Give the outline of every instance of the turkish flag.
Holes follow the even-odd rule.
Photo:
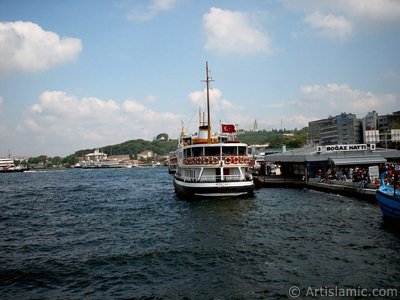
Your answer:
[[[233,124],[221,124],[222,128],[222,132],[225,133],[232,133],[236,132],[235,127]]]

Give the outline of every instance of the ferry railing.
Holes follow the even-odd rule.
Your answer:
[[[219,175],[203,175],[198,181],[198,178],[180,175],[179,178],[186,182],[222,182],[241,181],[245,181],[246,179],[240,175],[227,175],[223,176]]]
[[[202,156],[201,154],[200,156],[190,157],[184,157],[183,160],[183,164],[188,165],[215,165],[219,164],[223,162],[227,165],[248,164],[249,164],[250,160],[249,156],[241,155],[221,155],[223,156],[218,155],[212,156],[208,155]]]
[[[240,175],[227,175],[223,176],[219,175],[204,175],[200,178],[200,182],[206,182],[231,181],[240,181],[245,179]]]

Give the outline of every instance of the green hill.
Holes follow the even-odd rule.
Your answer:
[[[131,140],[118,144],[101,147],[101,151],[109,155],[120,155],[125,154],[129,155],[133,157],[139,153],[147,150],[151,150],[158,155],[167,155],[171,151],[176,150],[178,144],[178,140],[158,140],[148,141],[141,139]],[[85,149],[83,150],[76,151],[74,155],[80,157],[86,154],[94,151],[94,149]]]
[[[264,130],[258,131],[238,131],[237,139],[249,145],[260,144],[269,144],[269,148],[278,148],[285,144],[289,148],[298,148],[303,146],[306,143],[308,127],[303,129],[290,131],[282,130],[274,130],[268,131]],[[150,150],[160,157],[166,155],[171,151],[177,150],[178,141],[173,139],[169,139],[167,134],[161,133],[154,138],[153,141],[148,141],[141,139],[131,140],[118,144],[100,147],[101,151],[109,155],[129,155],[132,159],[136,158],[136,155],[146,150]],[[89,153],[93,152],[95,148],[79,150],[72,154],[64,158],[57,157],[51,158],[44,155],[34,158],[29,159],[30,164],[42,164],[48,166],[56,165],[57,166],[61,165],[68,166],[73,165],[78,162],[80,158]]]
[[[249,131],[247,132],[243,131],[239,131],[238,136],[238,140],[245,143],[249,145],[264,144],[269,144],[269,148],[278,148],[285,144],[289,148],[297,148],[302,147],[306,143],[307,137],[308,128],[306,127],[298,131],[297,129],[292,131],[282,130],[274,130],[268,131],[264,130],[256,131]]]

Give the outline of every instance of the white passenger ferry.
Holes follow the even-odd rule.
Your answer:
[[[194,197],[215,197],[232,196],[251,195],[254,191],[254,184],[252,176],[248,171],[250,159],[248,155],[248,145],[235,140],[233,135],[236,131],[234,124],[225,124],[221,125],[221,133],[213,136],[211,134],[210,118],[209,95],[209,85],[210,79],[208,73],[208,64],[206,64],[207,104],[207,121],[200,124],[198,134],[186,136],[182,133],[180,143],[177,152],[177,168],[174,178],[174,185],[176,193],[179,197],[189,198]]]
[[[10,158],[0,158],[0,173],[6,173],[19,172],[23,172],[28,170],[28,168],[24,167],[20,166],[22,165],[17,166],[14,164],[14,160],[9,157]]]

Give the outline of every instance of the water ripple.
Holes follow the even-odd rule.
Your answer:
[[[147,299],[287,299],[287,289],[294,284],[303,288],[310,286],[328,286],[378,288],[400,288],[400,235],[398,229],[385,226],[377,205],[344,197],[303,189],[260,189],[254,198],[244,199],[206,200],[195,202],[187,202],[176,199],[172,184],[172,178],[164,168],[114,170],[71,170],[0,175],[0,297],[24,299],[80,299],[84,298]]]

